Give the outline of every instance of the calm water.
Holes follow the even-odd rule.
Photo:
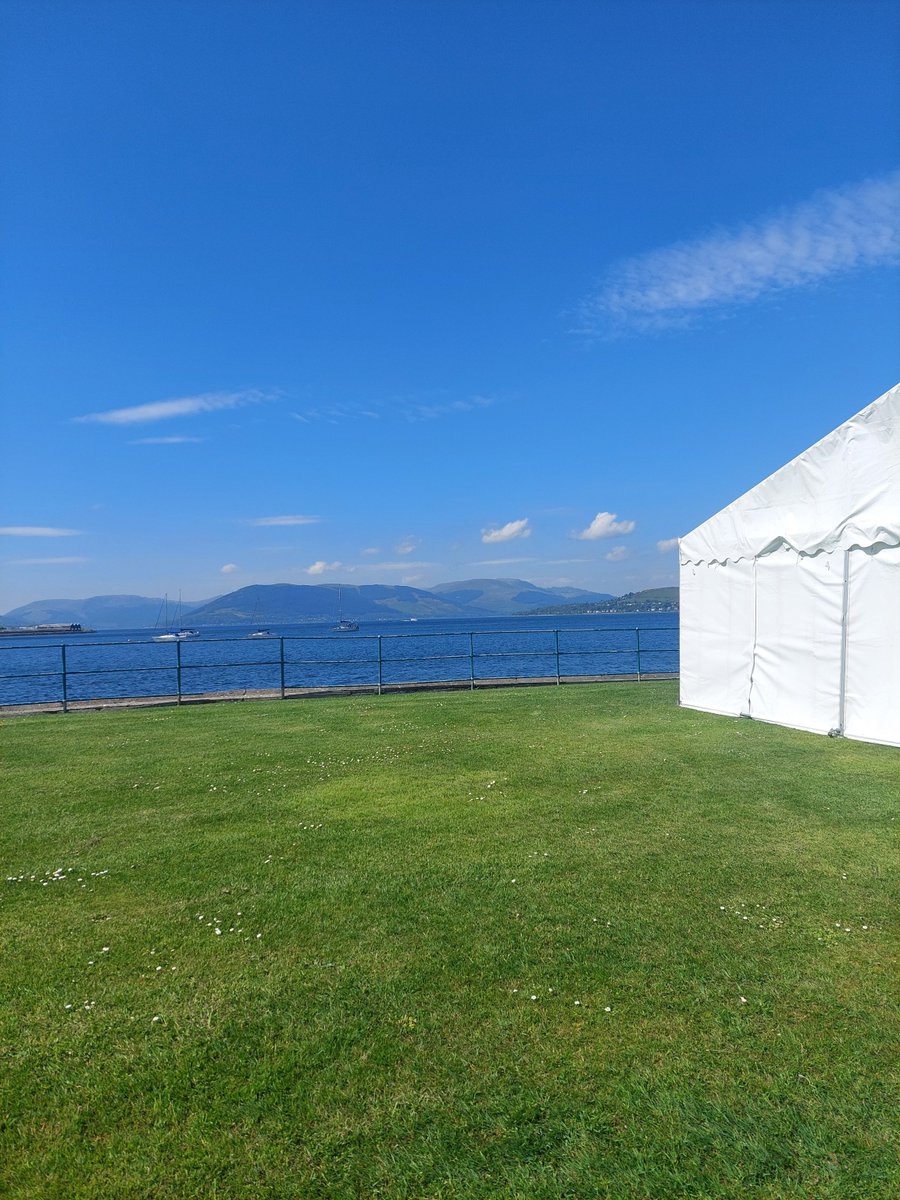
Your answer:
[[[284,646],[284,684],[287,689],[367,684],[425,682],[477,679],[556,676],[558,647],[560,673],[565,676],[638,673],[638,644],[642,674],[678,671],[678,613],[564,617],[509,617],[475,620],[431,620],[361,623],[357,633],[335,634],[329,625],[270,626],[272,638],[248,640],[249,626],[204,628],[199,638],[179,643],[154,643],[152,631],[139,630],[79,635],[0,638],[0,704],[59,702],[63,697],[62,665],[65,654],[67,698],[71,701],[178,694],[179,674],[182,695],[281,687],[281,642]]]

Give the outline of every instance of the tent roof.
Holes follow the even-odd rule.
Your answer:
[[[842,425],[681,539],[680,556],[682,564],[755,558],[787,545],[804,554],[881,544],[900,545],[900,383]]]

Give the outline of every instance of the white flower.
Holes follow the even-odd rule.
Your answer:
[[[744,1004],[748,1003],[747,999],[743,996],[739,997],[741,1003]]]
[[[222,932],[221,928],[216,927],[214,931],[216,935],[221,935]]]
[[[608,1013],[611,1012],[611,1006],[605,1006],[604,1011]]]

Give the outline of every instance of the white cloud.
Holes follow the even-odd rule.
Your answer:
[[[0,527],[0,535],[18,537],[64,537],[81,535],[82,531],[74,529],[38,526],[10,526],[8,527]]]
[[[528,518],[511,521],[499,528],[482,530],[481,539],[482,543],[491,544],[503,542],[518,538],[525,538],[530,536],[532,531],[529,526]]]
[[[600,282],[599,290],[582,304],[583,331],[594,334],[619,328],[652,328],[678,324],[699,312],[752,301],[766,294],[811,284],[852,270],[900,261],[900,170],[887,176],[816,193],[807,201],[730,231],[726,230],[651,251],[614,265]]]
[[[636,525],[636,521],[625,519],[618,521],[616,513],[606,512],[599,512],[588,527],[574,536],[581,540],[593,540],[631,533]]]
[[[85,557],[75,556],[67,556],[65,557],[27,558],[14,560],[10,560],[12,565],[23,566],[66,565],[86,563],[91,560]]]
[[[300,526],[320,523],[321,518],[317,516],[293,515],[276,516],[253,518],[247,520],[246,524],[258,527],[265,527]]]
[[[236,572],[239,568],[238,568],[237,564],[231,563],[225,563],[220,569],[220,573],[224,574],[228,574]]]
[[[679,543],[679,537],[672,537],[674,538],[663,539],[656,542],[657,550],[661,553],[666,553],[673,549],[678,547]]]
[[[264,393],[254,390],[232,392],[208,393],[187,397],[153,402],[140,405],[89,414],[74,418],[78,422],[84,422],[118,425],[127,425],[151,422],[236,408],[260,402],[268,398]]]
[[[329,563],[323,560],[318,560],[305,569],[305,573],[315,576],[321,575],[327,572],[332,572],[342,568],[343,564],[339,561]]]
[[[407,555],[412,553],[420,544],[420,539],[409,535],[394,546],[395,553],[402,555]]]
[[[606,560],[612,562],[618,562],[624,560],[628,555],[628,549],[623,545],[613,547],[605,556]]]
[[[190,436],[169,436],[167,437],[150,437],[131,440],[129,444],[134,445],[165,445],[188,444],[197,444],[203,442],[202,438]]]
[[[371,556],[379,554],[382,552],[380,547],[369,547],[362,550],[361,553],[367,556]]]

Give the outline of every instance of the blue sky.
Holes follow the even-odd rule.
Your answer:
[[[897,383],[900,8],[877,2],[415,0],[5,2],[2,50],[3,440],[0,492],[0,612],[33,599],[127,592],[205,598],[249,583],[392,582],[425,586],[475,576],[514,576],[617,593],[676,582],[674,540]]]

